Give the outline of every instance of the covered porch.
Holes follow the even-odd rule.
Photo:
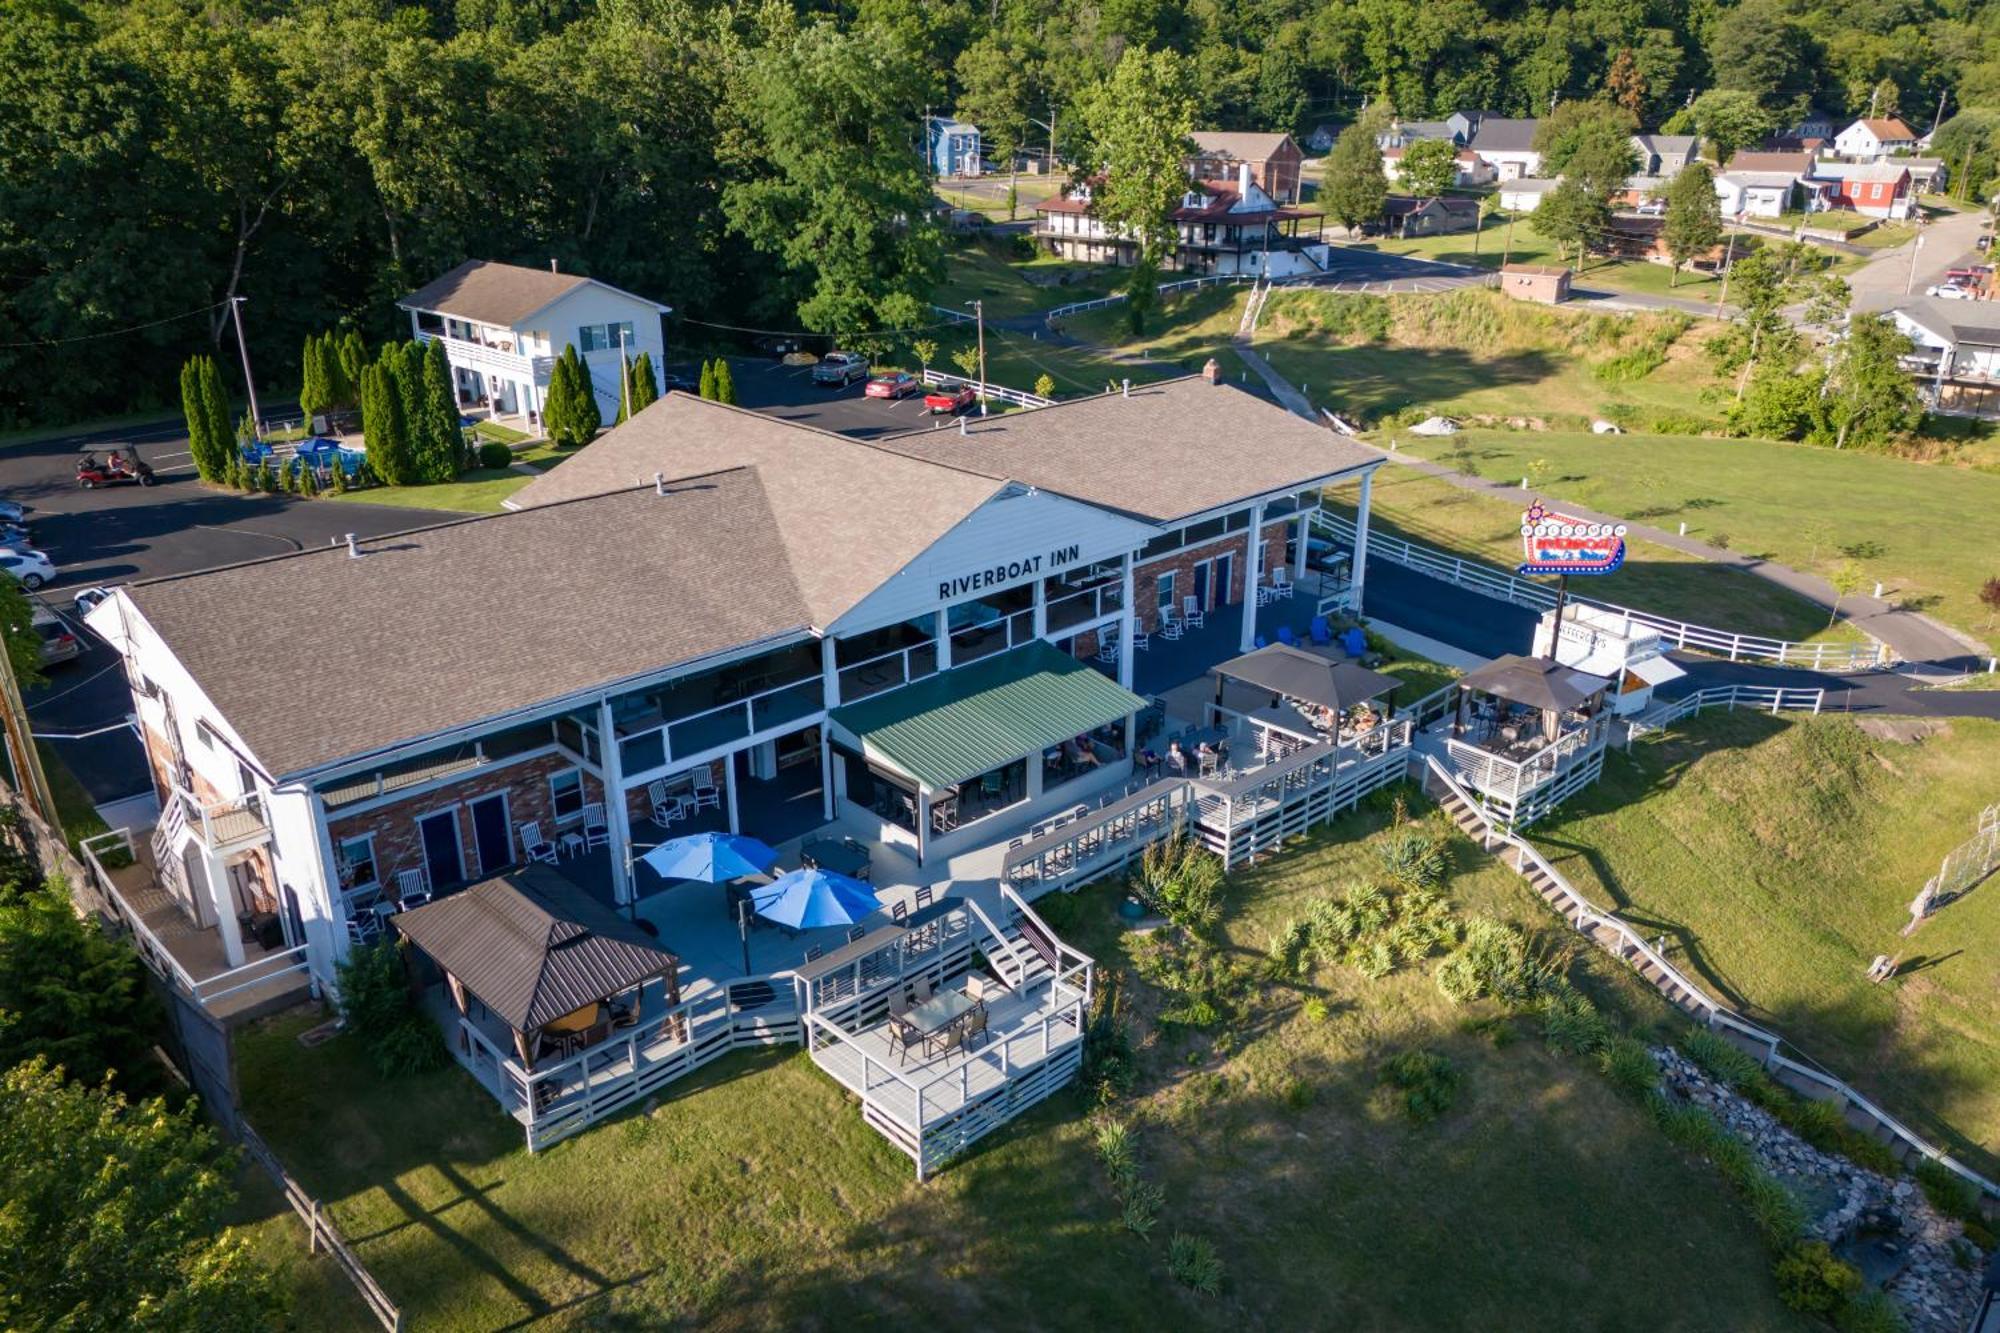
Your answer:
[[[1497,659],[1459,679],[1451,713],[1429,724],[1421,738],[1422,749],[1441,758],[1456,777],[1509,828],[1532,823],[1600,776],[1612,721],[1605,701],[1613,681],[1565,665],[1552,658],[1509,655]]]

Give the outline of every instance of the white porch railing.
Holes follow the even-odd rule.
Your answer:
[[[1871,639],[1867,644],[1804,643],[1738,633],[1698,625],[1571,593],[1568,600],[1604,609],[1651,629],[1674,647],[1732,660],[1753,660],[1823,671],[1857,670],[1886,666],[1892,658],[1886,645]],[[1556,599],[1555,589],[1477,561],[1420,545],[1371,527],[1368,552],[1456,586],[1538,611],[1552,609]],[[1317,510],[1314,522],[1327,538],[1352,544],[1355,532],[1351,519]]]
[[[1122,610],[1122,579],[1113,581],[1048,600],[1045,607],[1045,625],[1050,634],[1080,626],[1117,614]]]
[[[1673,723],[1697,714],[1708,708],[1721,707],[1729,709],[1748,708],[1775,714],[1784,711],[1806,711],[1816,715],[1822,711],[1825,691],[1819,688],[1810,689],[1733,684],[1697,690],[1676,700],[1661,702],[1626,723],[1626,743],[1649,734],[1661,732]]]
[[[1879,1133],[1905,1150],[1937,1161],[1990,1196],[2000,1197],[2000,1186],[1937,1148],[1838,1077],[1811,1062],[1784,1054],[1785,1039],[1725,1007],[1666,957],[1638,931],[1614,913],[1602,911],[1589,901],[1525,839],[1500,827],[1434,757],[1426,757],[1427,777],[1459,800],[1478,822],[1488,851],[1497,846],[1514,857],[1514,868],[1532,882],[1539,876],[1545,896],[1552,895],[1561,914],[1582,935],[1644,974],[1650,967],[1654,987],[1709,1028],[1730,1033],[1741,1042],[1760,1048],[1765,1065],[1794,1084],[1805,1083],[1818,1094],[1838,1098],[1845,1110],[1857,1110],[1877,1127]]]
[[[817,670],[797,678],[764,688],[742,697],[618,735],[628,781],[643,773],[695,757],[725,744],[806,719],[824,707],[823,678]],[[636,747],[657,734],[663,754],[660,760],[639,763]]]
[[[554,357],[535,357],[515,350],[433,332],[419,330],[416,335],[418,342],[442,341],[445,345],[450,363],[484,373],[504,376],[511,380],[546,384]]]
[[[968,386],[986,398],[1028,408],[1052,406],[1054,400],[1031,393],[1010,388],[1006,386],[928,369],[922,370],[921,379],[925,387],[945,387]]]

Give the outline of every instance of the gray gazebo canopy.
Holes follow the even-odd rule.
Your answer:
[[[1218,693],[1224,680],[1236,681],[1258,689],[1326,707],[1338,711],[1391,693],[1403,683],[1399,679],[1363,668],[1349,661],[1335,661],[1312,652],[1275,643],[1211,668],[1218,679]]]
[[[672,1003],[678,957],[655,946],[633,925],[550,869],[532,864],[395,916],[394,924],[405,937],[519,1035],[534,1033],[556,1019],[660,977],[667,979]]]
[[[1549,658],[1508,655],[1496,659],[1460,678],[1461,692],[1486,694],[1541,711],[1558,713],[1582,707],[1610,686],[1611,680],[1577,670]]]

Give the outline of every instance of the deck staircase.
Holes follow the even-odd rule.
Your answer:
[[[150,840],[153,853],[155,876],[162,888],[180,903],[192,907],[194,902],[179,850],[187,827],[184,803],[171,792],[162,804],[159,818]]]

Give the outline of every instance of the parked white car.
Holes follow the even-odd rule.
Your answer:
[[[85,616],[100,603],[111,595],[110,589],[103,587],[93,587],[79,590],[71,602],[76,615]]]
[[[16,579],[29,590],[37,589],[56,578],[56,568],[44,553],[28,548],[0,549],[0,572]]]
[[[1932,297],[1942,299],[1974,299],[1975,294],[1971,289],[1954,284],[1947,283],[1934,285],[1927,289],[1927,294]]]

